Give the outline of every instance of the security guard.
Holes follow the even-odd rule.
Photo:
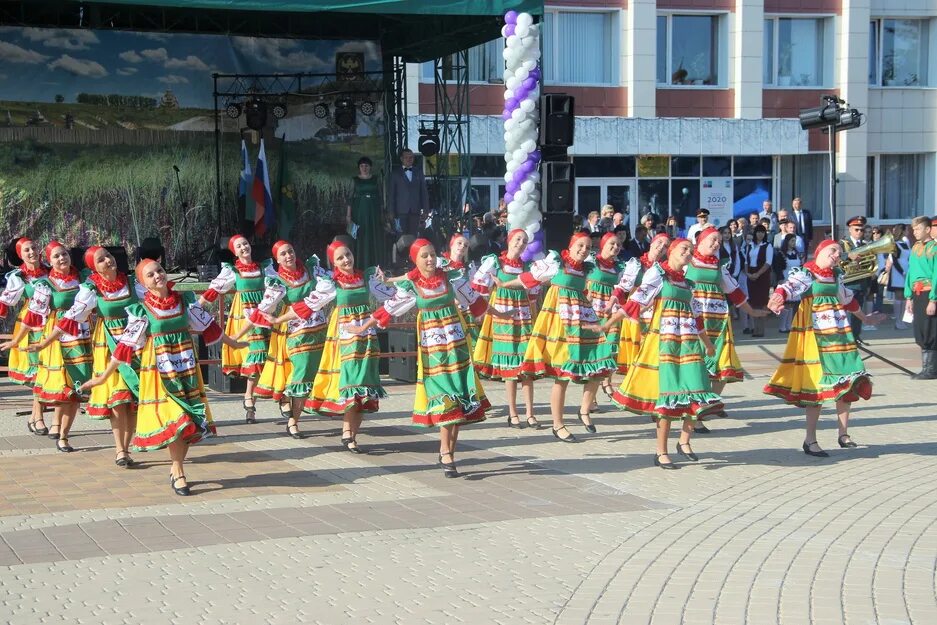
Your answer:
[[[847,257],[849,252],[867,243],[863,238],[864,230],[868,220],[863,216],[857,216],[847,220],[848,234],[840,243]],[[853,291],[854,296],[860,307],[862,307],[870,287],[870,277],[844,284],[846,287]],[[863,343],[861,336],[863,324],[859,318],[850,313],[850,325],[855,339],[859,344]]]

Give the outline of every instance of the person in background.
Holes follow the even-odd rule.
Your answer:
[[[802,201],[800,197],[795,197],[792,201],[792,213],[791,218],[795,225],[795,233],[802,237],[808,250],[811,244],[813,236],[813,219],[810,211],[802,207]]]
[[[613,231],[618,239],[620,247],[618,254],[618,260],[624,262],[635,256],[633,255],[632,248],[633,241],[631,238],[630,231],[626,225],[616,225]]]
[[[912,325],[916,344],[922,351],[922,369],[920,373],[913,375],[911,379],[930,380],[937,379],[937,284],[933,283],[937,275],[937,244],[931,238],[934,222],[926,216],[918,216],[912,222],[912,232],[916,241],[911,251],[905,284],[905,312],[913,315]]]
[[[384,226],[382,210],[381,186],[372,174],[372,160],[365,155],[357,160],[358,174],[352,178],[352,191],[346,206],[346,225],[354,229],[354,254],[364,266],[385,265]]]
[[[782,259],[784,266],[779,283],[783,283],[789,279],[791,271],[802,266],[804,260],[796,247],[797,239],[797,234],[786,234],[781,246],[778,251],[778,257]],[[790,332],[793,318],[800,300],[800,295],[792,295],[784,301],[784,307],[779,316],[779,332],[785,334]]]
[[[907,226],[903,224],[898,224],[892,227],[892,235],[895,241],[896,249],[895,253],[888,255],[886,262],[886,273],[888,277],[886,287],[893,295],[894,301],[893,310],[896,330],[907,330],[907,325],[903,320],[905,306],[904,287],[910,259],[911,245],[906,234]]]
[[[648,230],[645,226],[641,225],[635,229],[635,236],[631,243],[631,252],[633,257],[640,257],[649,250]]]
[[[746,255],[749,301],[752,308],[764,310],[768,302],[771,279],[770,270],[773,264],[773,247],[767,242],[767,230],[764,225],[759,224],[754,230],[754,237]],[[764,318],[756,318],[751,333],[753,337],[764,337]]]
[[[610,204],[606,204],[601,207],[599,225],[601,228],[603,233],[612,231],[614,227],[613,219],[615,214],[614,207]]]
[[[390,213],[397,222],[398,229],[401,233],[416,236],[423,225],[419,223],[421,216],[429,212],[428,191],[424,175],[420,167],[414,167],[414,154],[411,149],[405,148],[400,153],[400,159],[401,167],[391,172],[389,184],[388,209]]]
[[[696,235],[709,226],[709,220],[710,210],[701,207],[696,214],[697,223],[693,225],[688,229],[686,238],[690,240],[695,246],[696,242]]]
[[[583,225],[583,227],[587,229],[589,233],[601,233],[602,231],[600,224],[599,225],[600,213],[597,211],[592,211],[588,213],[587,218]]]
[[[857,216],[847,220],[848,236],[840,242],[846,256],[849,256],[849,261],[855,261],[854,257],[849,254],[856,248],[864,245],[868,242],[863,238],[867,220],[864,216]],[[845,287],[853,292],[854,297],[861,309],[864,305],[866,296],[869,290],[869,279],[862,279],[846,283]],[[863,328],[863,323],[859,316],[850,313],[850,324],[854,339],[859,343],[863,342],[861,336]]]
[[[769,219],[768,235],[769,234],[768,240],[773,239],[774,234],[778,233],[778,216],[773,211],[773,203],[769,200],[765,200],[763,203],[763,209],[759,215],[759,219]]]
[[[619,212],[615,212],[612,217],[612,230],[622,225],[624,221],[624,215]]]
[[[751,212],[748,217],[748,233],[752,234],[755,227],[756,227],[760,224],[760,220],[759,213],[755,212]]]
[[[640,225],[644,227],[646,241],[648,245],[656,232],[656,221],[654,213],[645,213],[641,218]]]

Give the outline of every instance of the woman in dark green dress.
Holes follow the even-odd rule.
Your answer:
[[[355,238],[354,256],[359,266],[368,267],[382,265],[385,259],[385,247],[380,188],[377,180],[371,174],[372,160],[363,155],[358,161],[359,175],[353,178],[353,190],[348,204],[346,218],[350,231]]]

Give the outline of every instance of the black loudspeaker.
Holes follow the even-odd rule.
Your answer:
[[[128,255],[125,248],[121,246],[105,246],[105,248],[114,258],[116,262],[117,270],[126,274],[130,274],[130,269]],[[84,261],[84,254],[87,248],[81,247],[72,247],[69,251],[73,266],[80,270],[87,269],[92,272],[94,267],[86,267]]]
[[[575,177],[575,167],[572,163],[564,162],[544,162],[543,166],[542,183],[543,212],[561,212],[572,213],[574,209]]]
[[[416,357],[410,357],[390,356],[388,364],[388,374],[390,378],[409,383],[416,383],[417,370]],[[417,352],[417,339],[415,330],[392,329],[387,330],[388,344],[388,353]]]
[[[567,248],[571,236],[576,230],[578,226],[578,217],[572,213],[564,212],[545,212],[543,216],[541,227],[544,233],[546,249],[551,250],[561,250]]]
[[[246,389],[246,379],[241,377],[231,376],[227,376],[223,374],[220,364],[204,365],[203,370],[207,368],[208,372],[207,379],[208,386],[213,390],[220,393],[232,394],[236,393],[243,394]],[[219,342],[210,346],[206,346],[206,356],[210,359],[221,359],[221,343]],[[204,342],[200,340],[200,344]]]
[[[546,94],[541,96],[541,104],[540,146],[558,146],[567,147],[573,145],[575,120],[574,105],[574,97],[564,94]]]

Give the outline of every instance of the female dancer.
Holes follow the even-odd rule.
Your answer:
[[[771,271],[773,264],[773,247],[767,240],[767,229],[760,224],[753,229],[753,239],[746,252],[746,269],[749,303],[751,307],[764,310],[768,300],[771,281]],[[764,337],[764,322],[762,317],[752,320],[753,328],[751,333],[753,337]]]
[[[677,238],[670,244],[667,261],[655,265],[646,271],[641,284],[622,309],[611,317],[605,324],[609,328],[624,315],[637,322],[643,309],[653,307],[654,311],[649,333],[643,339],[640,352],[621,385],[614,395],[614,400],[623,408],[635,413],[649,415],[657,419],[657,444],[655,465],[665,469],[678,468],[669,459],[667,441],[672,420],[682,420],[683,424],[677,447],[677,452],[692,461],[698,460],[689,443],[695,421],[704,415],[719,412],[723,407],[720,397],[713,392],[705,357],[715,355],[715,348],[705,330],[703,318],[693,310],[693,283],[685,277],[684,271],[692,256],[692,245],[687,239]]]
[[[598,320],[602,322],[612,314],[617,300],[614,294],[614,289],[619,282],[626,264],[618,259],[621,243],[617,235],[613,231],[603,235],[599,244],[599,250],[587,276],[586,289],[586,296],[590,302]],[[606,338],[612,349],[612,357],[617,359],[620,339],[620,325],[610,331]],[[601,380],[601,388],[610,399],[612,395],[611,372]]]
[[[163,268],[155,260],[143,259],[135,268],[136,280],[147,289],[142,301],[127,307],[128,322],[105,370],[82,385],[83,390],[105,384],[118,369],[131,363],[135,352],[140,351],[139,406],[132,446],[135,451],[152,451],[168,447],[171,460],[170,484],[176,495],[185,496],[190,494],[184,471],[184,462],[189,446],[216,432],[205,394],[197,358],[197,350],[190,333],[201,333],[205,342],[210,345],[220,340],[234,349],[246,347],[225,335],[209,313],[200,307],[191,293],[179,294],[172,289]]]
[[[6,277],[6,286],[0,296],[0,318],[5,317],[10,309],[23,301],[12,330],[12,336],[21,336],[19,341],[8,341],[0,344],[0,351],[10,350],[8,361],[8,377],[15,383],[32,387],[34,383],[38,364],[38,353],[28,352],[27,348],[41,340],[41,331],[28,330],[23,334],[23,320],[28,313],[30,300],[33,296],[33,281],[47,276],[48,270],[41,264],[38,246],[30,239],[21,236],[15,243],[15,253],[22,263],[20,267],[8,273]],[[57,432],[52,435],[44,422],[42,405],[35,396],[27,425],[29,431],[39,435],[49,435],[54,438],[58,436]]]
[[[78,409],[81,397],[75,389],[92,376],[92,354],[89,328],[87,323],[77,323],[76,334],[63,333],[60,341],[51,341],[39,353],[38,365],[33,391],[40,403],[54,405],[54,428],[58,430],[56,447],[59,451],[70,452],[75,450],[68,444],[68,435]],[[21,331],[42,329],[43,336],[50,336],[58,322],[73,305],[80,286],[79,272],[72,264],[68,249],[56,241],[51,241],[44,250],[51,269],[47,277],[36,280],[33,284],[34,291]],[[23,336],[16,336],[13,342],[18,343]]]
[[[479,267],[473,262],[469,262],[469,246],[468,241],[464,235],[457,232],[450,237],[448,250],[437,258],[437,265],[455,279],[470,280]],[[466,325],[473,342],[477,342],[479,329],[474,320],[465,308],[461,308]]]
[[[470,288],[464,280],[453,280],[437,267],[436,254],[432,245],[427,239],[417,239],[411,246],[409,256],[416,268],[408,273],[408,279],[397,283],[395,295],[389,299],[363,324],[344,328],[351,334],[363,335],[376,325],[383,328],[395,317],[417,307],[417,330],[419,337],[417,363],[417,384],[412,417],[413,424],[419,427],[440,426],[440,444],[439,463],[447,478],[459,477],[454,456],[461,425],[483,421],[490,404],[485,395],[471,360],[471,343],[465,331],[457,300],[467,307],[476,318],[484,315],[488,307],[484,299]]]
[[[787,234],[784,239],[779,253],[783,256],[785,267],[782,276],[782,282],[788,279],[792,270],[802,266],[802,260],[800,254],[797,250],[797,235],[793,234]],[[784,334],[789,333],[792,327],[792,322],[795,310],[800,300],[800,296],[787,299],[783,309],[780,314],[779,323],[779,332]]]
[[[660,233],[653,238],[647,251],[639,257],[633,258],[626,264],[620,279],[613,292],[619,307],[624,306],[628,298],[640,285],[645,272],[665,256],[671,239],[664,233]],[[623,320],[619,329],[620,335],[617,358],[618,371],[623,374],[627,374],[629,368],[636,358],[641,346],[642,338],[649,332],[649,324],[653,315],[653,308],[646,308],[641,314],[638,320],[633,321],[626,316]]]
[[[225,333],[230,336],[237,335],[260,303],[264,290],[264,279],[263,268],[252,260],[252,248],[248,240],[242,235],[235,235],[229,239],[228,248],[237,258],[234,265],[222,263],[222,270],[199,299],[199,305],[204,308],[223,294],[236,290],[228,312]],[[252,327],[247,334],[248,349],[234,350],[223,344],[221,350],[222,374],[232,376],[240,376],[246,379],[246,387],[243,401],[246,423],[256,423],[256,412],[254,392],[268,352],[268,332],[262,327]]]
[[[588,432],[596,431],[589,414],[600,381],[616,370],[611,344],[603,337],[596,314],[585,295],[586,279],[592,264],[586,262],[590,249],[590,236],[584,232],[572,235],[567,249],[558,254],[552,251],[545,259],[532,263],[530,271],[521,274],[518,282],[529,289],[538,287],[542,283],[551,283],[538,316],[524,356],[522,371],[532,377],[552,377],[554,381],[551,397],[552,431],[557,440],[570,443],[578,441],[563,423],[563,416],[567,386],[570,381],[584,385],[579,419]],[[565,429],[566,436],[559,435]]]
[[[736,350],[729,310],[729,302],[755,319],[766,316],[766,311],[752,309],[736,281],[730,275],[727,267],[721,264],[718,254],[721,244],[721,236],[715,227],[709,226],[698,233],[696,248],[686,269],[686,277],[692,282],[694,302],[704,321],[706,333],[715,346],[715,354],[706,358],[706,364],[712,385],[712,392],[721,396],[726,384],[744,380],[744,373]],[[703,423],[702,415],[693,429],[698,433],[708,433],[709,429]],[[726,416],[723,411],[718,416]]]
[[[379,399],[387,396],[380,382],[378,364],[380,349],[376,332],[372,329],[362,334],[352,334],[348,330],[349,325],[361,325],[370,317],[369,286],[373,281],[382,282],[383,274],[379,268],[370,268],[363,272],[355,269],[355,258],[349,246],[341,240],[335,240],[327,248],[328,260],[333,270],[330,276],[320,278],[316,289],[298,302],[291,305],[286,314],[272,321],[277,324],[296,319],[308,319],[335,299],[337,304],[330,317],[322,356],[309,398],[305,402],[304,411],[343,418],[342,444],[353,453],[366,453],[355,441],[364,413],[375,413],[379,407]]]
[[[539,292],[539,287],[527,293],[521,285],[511,288],[503,284],[519,277],[530,266],[520,259],[529,241],[523,229],[512,229],[507,238],[507,249],[499,255],[490,255],[483,258],[479,268],[472,277],[471,286],[477,292],[489,297],[489,306],[505,314],[504,318],[487,315],[480,328],[474,351],[474,363],[480,376],[487,379],[504,381],[508,403],[507,426],[514,428],[521,428],[517,407],[517,388],[519,383],[524,393],[527,427],[538,430],[541,426],[533,414],[533,380],[522,372],[524,356],[532,330],[532,301]]]
[[[326,334],[327,320],[321,311],[315,311],[306,319],[295,319],[278,326],[279,331],[285,335],[285,348],[281,351],[274,337],[271,338],[268,356],[255,390],[256,396],[271,397],[277,401],[287,397],[290,402],[286,433],[295,440],[303,438],[298,426],[304,403],[312,388],[312,383],[319,366]],[[317,278],[326,276],[316,256],[309,257],[304,266],[298,265],[294,247],[282,239],[273,245],[272,251],[278,267],[275,273],[269,266],[266,272],[266,286],[261,302],[234,338],[238,340],[254,327],[270,329],[270,318],[276,314],[282,300],[288,305],[297,304],[317,287]]]
[[[44,340],[29,349],[39,351],[62,336],[78,336],[81,332],[82,324],[87,324],[91,315],[97,312],[92,338],[92,368],[94,376],[101,376],[107,367],[127,324],[126,308],[138,302],[138,287],[125,274],[118,272],[115,258],[104,247],[92,246],[84,254],[84,264],[92,273],[79,289],[72,305],[62,316],[53,330]],[[132,467],[135,463],[130,456],[129,451],[136,422],[136,398],[139,393],[139,378],[136,372],[139,362],[125,364],[109,375],[104,382],[92,389],[87,409],[87,415],[94,419],[110,419],[116,450],[115,465],[123,467]]]
[[[802,268],[793,269],[788,279],[778,286],[768,303],[768,308],[776,314],[780,313],[786,300],[800,295],[801,300],[781,363],[772,378],[764,388],[765,393],[779,397],[789,404],[806,408],[806,437],[802,447],[805,454],[821,457],[829,456],[817,443],[816,427],[823,403],[835,400],[839,427],[838,446],[846,448],[857,447],[847,432],[851,402],[871,397],[872,385],[856,347],[847,314],[853,313],[865,323],[876,324],[885,317],[880,313],[864,314],[850,290],[845,288],[840,280],[839,263],[842,251],[835,240],[825,240],[817,246],[814,260],[806,263]]]

